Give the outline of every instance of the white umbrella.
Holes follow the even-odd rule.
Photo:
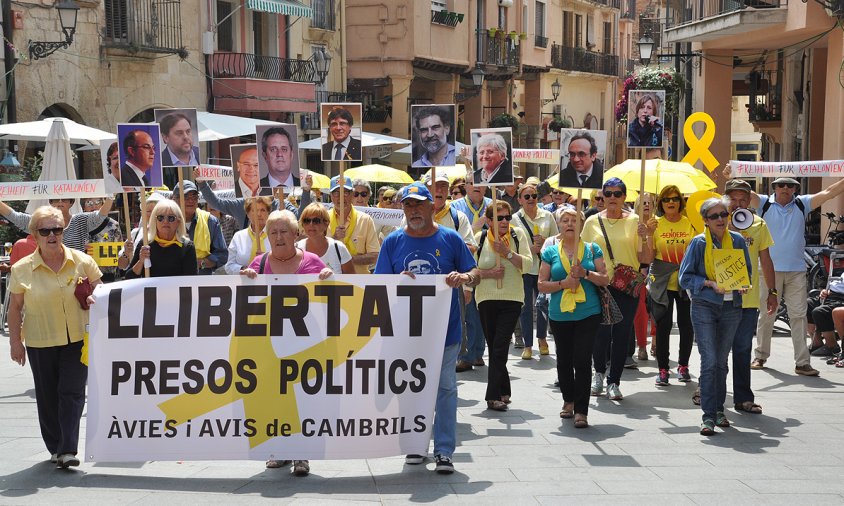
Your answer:
[[[197,115],[200,142],[213,141],[256,134],[256,126],[267,125],[285,125],[282,123],[244,117],[233,116],[211,113],[198,110]]]
[[[64,181],[77,179],[73,164],[73,158],[70,145],[71,141],[63,121],[53,121],[47,136],[43,157],[42,170],[38,181]],[[25,212],[32,214],[39,206],[48,205],[49,201],[42,199],[29,201]],[[69,213],[74,214],[81,211],[77,201],[71,209]]]
[[[101,140],[116,140],[115,134],[86,126],[65,118],[47,118],[39,121],[26,122],[0,125],[0,139],[11,140],[44,142],[47,138],[53,125],[57,123],[62,125],[62,129],[65,133],[65,137],[71,144],[98,145]]]
[[[393,152],[384,159],[392,163],[407,165],[411,165],[412,161],[412,146],[409,145]],[[468,146],[460,142],[456,142],[455,145],[458,156],[464,146]]]
[[[411,143],[408,140],[385,135],[366,132],[362,132],[361,139],[362,147],[369,147],[394,144],[400,144],[405,145]],[[321,138],[316,138],[300,143],[298,149],[315,150],[319,150],[322,146],[322,142]]]

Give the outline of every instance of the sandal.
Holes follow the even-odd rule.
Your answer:
[[[844,359],[839,359],[835,364],[834,363],[835,367],[840,368],[844,367]]]
[[[293,462],[290,460],[279,460],[271,459],[266,461],[265,467],[268,469],[275,469],[288,466]]]
[[[574,403],[565,403],[560,413],[560,418],[565,419],[570,419],[575,417],[574,410]]]
[[[576,428],[587,428],[588,426],[587,416],[583,414],[579,413],[575,415],[574,426]]]
[[[488,400],[487,405],[488,409],[499,411],[507,411],[508,408],[506,403],[502,401],[498,400]]]
[[[714,422],[711,420],[705,420],[700,427],[700,434],[704,436],[712,436],[716,434],[714,427]]]
[[[693,404],[699,406],[701,402],[700,389],[696,389],[692,397],[692,400]]]
[[[727,428],[731,425],[729,420],[728,420],[723,412],[717,412],[716,417],[716,425],[719,427],[723,428]]]
[[[508,405],[512,402],[510,398],[510,395],[502,395],[501,398],[501,402],[503,402]]]
[[[838,354],[834,354],[826,360],[826,364],[829,365],[835,365],[839,361],[842,359],[842,355],[843,354],[839,353]]]
[[[735,411],[741,411],[749,413],[758,414],[762,414],[762,407],[752,401],[743,401],[745,402],[735,404]]]

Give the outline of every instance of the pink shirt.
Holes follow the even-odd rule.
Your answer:
[[[319,256],[307,251],[303,251],[303,257],[295,274],[318,274],[325,266]],[[265,255],[259,255],[247,266],[259,273],[261,259],[268,253],[263,254]],[[264,270],[264,274],[273,274],[269,259],[265,263]]]

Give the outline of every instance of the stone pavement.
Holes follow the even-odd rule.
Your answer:
[[[842,389],[844,371],[814,359],[820,378],[794,376],[790,338],[776,334],[768,370],[753,371],[754,388],[765,413],[758,416],[727,411],[733,426],[708,439],[697,434],[702,412],[689,400],[697,383],[678,384],[672,375],[671,386],[655,388],[656,360],[644,362],[638,371],[625,370],[622,380],[623,402],[612,402],[604,398],[592,398],[588,429],[574,429],[571,420],[561,420],[558,415],[562,401],[554,386],[554,355],[522,361],[514,349],[509,362],[514,400],[509,413],[486,411],[483,399],[486,371],[483,367],[458,375],[460,386],[458,450],[455,456],[456,473],[445,477],[435,474],[429,461],[426,466],[405,466],[402,457],[346,461],[313,461],[311,476],[297,479],[286,470],[266,470],[262,462],[241,461],[84,464],[72,471],[57,470],[50,463],[39,434],[31,372],[10,362],[7,338],[0,341],[0,504],[84,503],[89,504],[234,504],[273,501],[277,503],[397,503],[418,502],[500,504],[719,504],[844,504],[844,459],[837,453],[844,440]],[[693,378],[700,367],[696,350],[691,361]],[[676,358],[678,337],[672,336],[672,357]]]

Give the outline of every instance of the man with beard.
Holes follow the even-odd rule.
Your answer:
[[[193,145],[193,134],[191,122],[185,114],[179,113],[173,113],[164,117],[160,122],[161,135],[166,147],[162,150],[162,166],[199,166],[199,147]]]
[[[417,153],[422,155],[413,162],[412,166],[417,167],[446,166],[453,166],[456,162],[456,149],[454,145],[447,143],[452,128],[453,116],[447,107],[437,106],[419,108],[415,116],[415,128],[418,134],[420,148]]]

